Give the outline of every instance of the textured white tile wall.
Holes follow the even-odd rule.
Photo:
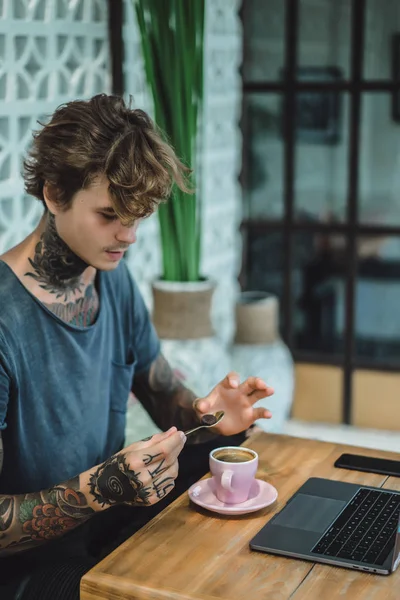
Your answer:
[[[32,130],[38,127],[37,120],[49,116],[58,105],[78,97],[87,98],[97,93],[110,91],[107,7],[105,0],[3,0],[0,4],[0,253],[13,246],[29,234],[36,225],[42,213],[42,206],[40,202],[24,194],[21,170],[23,157],[31,141]]]

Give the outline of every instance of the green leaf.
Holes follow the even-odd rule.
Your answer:
[[[26,500],[21,504],[20,509],[19,519],[21,523],[23,523],[32,519],[33,517],[33,509],[40,504],[39,500],[35,499],[31,499],[33,500]]]
[[[205,0],[132,0],[139,29],[147,83],[153,98],[156,124],[162,129],[181,160],[193,169],[196,167],[196,155],[204,92],[203,73]],[[175,188],[167,204],[160,206],[158,211],[163,265],[163,279],[175,281],[198,281],[200,277],[201,225],[200,212],[200,196],[198,192],[192,195]]]

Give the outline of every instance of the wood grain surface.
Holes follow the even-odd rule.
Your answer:
[[[279,492],[278,500],[271,506],[253,514],[237,516],[222,516],[202,509],[191,503],[187,493],[183,495],[85,575],[81,582],[81,600],[245,600],[323,600],[327,599],[376,600],[400,600],[400,569],[390,576],[380,576],[257,552],[249,550],[249,541],[273,515],[282,508],[290,497],[309,477],[314,476],[400,490],[400,479],[334,468],[334,461],[343,451],[390,458],[400,459],[399,454],[293,437],[259,432],[244,444],[259,452],[259,469],[257,477],[271,483]]]

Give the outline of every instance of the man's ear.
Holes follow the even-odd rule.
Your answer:
[[[44,201],[49,212],[56,216],[61,210],[61,209],[57,201],[57,188],[53,185],[45,182],[43,189],[43,193]]]

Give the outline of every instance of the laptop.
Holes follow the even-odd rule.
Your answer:
[[[275,554],[385,575],[392,573],[397,567],[400,561],[400,492],[320,478],[309,478],[290,499],[282,510],[273,517],[256,535],[249,543],[252,550]]]

